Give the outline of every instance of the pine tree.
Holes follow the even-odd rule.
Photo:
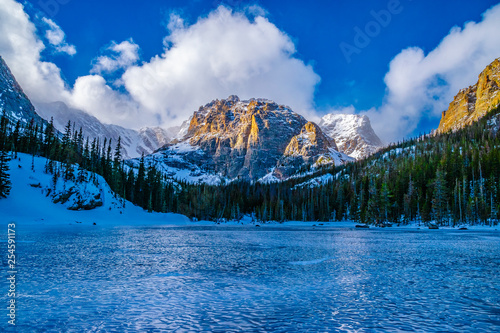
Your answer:
[[[19,149],[20,127],[21,125],[19,119],[16,123],[16,124],[12,137],[12,149],[14,152],[14,157],[17,158],[17,153]]]
[[[448,193],[446,181],[446,173],[443,171],[438,169],[436,172],[436,177],[434,181],[434,190],[432,204],[433,215],[435,219],[436,219],[438,223],[442,223],[444,219],[447,215],[448,201]]]
[[[410,177],[408,184],[408,190],[406,194],[404,196],[404,204],[405,220],[408,221],[412,220],[413,216],[413,205],[415,190],[414,182],[412,181],[411,174]]]
[[[65,127],[64,134],[62,140],[62,148],[63,158],[66,159],[68,158],[69,150],[70,150],[71,138],[72,137],[71,134],[72,125],[70,119]]]
[[[391,192],[390,194],[388,183],[384,181],[381,188],[380,195],[380,202],[381,210],[385,222],[386,221],[388,220],[389,212],[390,207],[393,202]]]
[[[119,168],[118,167],[122,159],[122,151],[121,153],[122,148],[121,141],[121,137],[119,136],[116,147],[115,146],[114,157],[114,162],[115,168]]]
[[[145,167],[144,157],[144,153],[142,153],[138,170],[137,176],[135,182],[134,197],[136,201],[137,204],[142,207],[144,206],[144,188],[146,172]]]
[[[367,205],[367,210],[368,216],[367,216],[372,222],[376,222],[380,221],[380,197],[376,187],[375,180],[371,179],[369,185],[369,197]]]

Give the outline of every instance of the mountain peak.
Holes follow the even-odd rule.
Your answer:
[[[239,97],[236,95],[231,95],[225,100],[235,103],[240,101]]]
[[[348,155],[357,159],[364,158],[374,153],[383,146],[382,142],[373,130],[369,119],[366,115],[346,114],[336,114],[332,113],[324,116],[320,121],[319,125],[330,137],[334,138],[339,150],[340,151]]]
[[[212,101],[193,113],[186,135],[173,145],[168,145],[161,151],[164,155],[162,168],[172,170],[177,167],[187,168],[198,174],[201,167],[213,174],[217,174],[229,179],[239,178],[257,180],[277,170],[275,177],[279,179],[285,178],[307,165],[311,166],[321,157],[329,156],[324,161],[339,164],[352,160],[346,155],[334,158],[328,154],[338,153],[334,140],[323,133],[321,128],[293,111],[288,107],[267,99],[256,98],[241,100],[236,96],[231,96],[226,99]]]
[[[295,113],[285,106],[279,105],[273,101],[265,99],[251,99],[242,101],[236,96],[232,95],[228,99],[214,100],[204,106],[200,107],[198,111],[194,112],[187,131],[186,137],[195,141],[208,136],[214,135],[225,136],[230,135],[234,132],[251,123],[253,115],[258,120],[254,120],[254,131],[269,126],[269,119],[282,118],[290,124],[295,123],[301,126],[307,122],[303,117]]]

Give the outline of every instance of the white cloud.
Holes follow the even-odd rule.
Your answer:
[[[132,128],[137,127],[133,124],[156,124],[159,122],[158,115],[152,112],[144,112],[139,104],[134,101],[127,95],[114,90],[108,85],[103,77],[99,75],[89,75],[78,78],[75,83],[69,103],[72,106],[84,110],[100,119],[103,123],[121,124]]]
[[[108,56],[101,56],[96,59],[92,68],[91,73],[108,73],[113,72],[119,69],[127,68],[135,64],[139,59],[139,46],[131,39],[122,42],[118,44],[114,42],[105,50],[112,54]]]
[[[299,112],[306,113],[312,111],[315,86],[319,81],[319,77],[309,65],[294,57],[295,47],[291,39],[261,15],[250,21],[243,13],[236,13],[224,7],[220,7],[206,17],[188,27],[178,23],[178,16],[174,16],[175,23],[170,25],[171,32],[166,38],[167,46],[164,53],[139,66],[130,67],[122,77],[124,85],[134,99],[147,109],[160,111],[167,126],[168,120],[176,118],[184,119],[201,105],[215,98],[224,98],[234,93],[243,98],[260,97],[272,99],[280,103],[286,103]]]
[[[169,32],[173,32],[173,31],[182,29],[185,27],[185,23],[182,17],[178,13],[174,12],[170,13],[170,14],[165,26]]]
[[[255,16],[263,16],[263,17],[268,15],[268,13],[265,9],[258,5],[250,5],[245,8],[245,11],[249,14]]]
[[[35,102],[63,101],[74,107],[81,108],[104,122],[135,128],[160,124],[166,126],[176,124],[185,119],[201,105],[213,99],[235,94],[243,98],[260,97],[272,99],[279,103],[287,104],[307,117],[317,119],[314,109],[314,90],[320,79],[311,66],[294,57],[295,45],[289,37],[263,16],[248,18],[243,12],[234,12],[222,6],[188,27],[179,15],[172,15],[163,53],[138,66],[139,46],[131,40],[112,44],[108,50],[109,54],[97,58],[91,75],[80,77],[71,89],[61,78],[60,70],[55,64],[41,60],[40,54],[46,47],[37,36],[37,30],[20,3],[13,0],[0,0],[0,52],[29,97]],[[413,133],[422,117],[433,117],[437,120],[459,89],[474,83],[482,69],[500,54],[500,4],[485,12],[481,23],[469,22],[462,28],[454,27],[437,47],[426,55],[422,49],[415,47],[405,49],[391,61],[389,71],[385,77],[387,92],[382,107],[360,112],[370,116],[373,127],[383,140],[393,141]],[[53,46],[66,44],[63,31],[49,20],[45,20],[52,28],[44,35]],[[120,90],[113,89],[100,74],[114,71],[121,68],[126,69],[119,81],[123,86]],[[342,111],[350,113],[354,110],[349,108]]]
[[[42,21],[50,28],[46,30],[45,36],[49,42],[54,47],[56,51],[61,53],[65,53],[71,56],[76,55],[76,49],[74,45],[68,44],[65,40],[65,34],[62,30],[53,20],[42,17]]]
[[[60,70],[57,66],[52,63],[41,61],[40,54],[45,48],[43,42],[37,37],[36,28],[24,11],[23,6],[18,2],[11,0],[0,0],[0,53],[11,69],[20,84],[31,99],[35,101],[48,102],[56,100],[63,100],[69,97],[64,81],[61,79]]]
[[[314,89],[320,79],[311,66],[294,57],[295,47],[290,38],[264,17],[260,16],[249,18],[242,12],[234,12],[224,7],[220,7],[191,26],[187,26],[179,15],[171,16],[164,52],[141,65],[137,65],[139,48],[132,40],[112,44],[107,54],[96,59],[91,75],[78,78],[72,88],[67,86],[61,78],[60,69],[53,63],[41,61],[40,54],[46,47],[37,36],[37,31],[20,3],[13,0],[0,0],[0,52],[30,98],[35,104],[39,102],[63,101],[70,105],[84,110],[104,122],[134,128],[157,125],[169,126],[181,122],[200,106],[216,98],[223,98],[236,93],[242,98],[261,97],[285,103],[305,115],[313,113]],[[51,20],[44,20],[53,28],[45,35],[50,44],[62,46],[65,42],[64,34]],[[126,68],[125,74],[117,81],[123,85],[120,90],[113,89],[100,74],[111,72],[120,68]],[[260,12],[253,7],[252,13],[256,16]]]
[[[497,5],[484,13],[482,21],[477,23],[473,22],[466,23],[463,28],[454,27],[435,49],[426,55],[422,49],[417,47],[408,48],[402,51],[391,61],[389,71],[385,77],[387,91],[383,105],[377,111],[372,110],[365,113],[370,116],[373,127],[382,139],[388,142],[400,139],[411,134],[417,127],[420,120],[424,117],[429,117],[437,120],[459,90],[475,83],[478,75],[484,68],[496,58],[500,56],[500,5]]]

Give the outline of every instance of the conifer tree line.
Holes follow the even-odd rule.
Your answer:
[[[69,121],[62,135],[55,130],[52,122],[44,124],[10,124],[6,116],[2,116],[0,130],[0,196],[6,196],[11,185],[8,179],[8,158],[19,152],[42,156],[63,163],[63,178],[72,177],[75,165],[102,176],[119,196],[149,211],[181,213],[193,218],[209,220],[239,219],[244,215],[251,215],[256,221],[328,221],[351,220],[371,224],[385,221],[399,223],[436,221],[439,225],[476,224],[496,224],[499,218],[500,204],[500,111],[498,107],[476,123],[456,132],[409,140],[391,146],[364,160],[338,167],[325,168],[309,176],[276,183],[266,184],[240,180],[220,185],[190,184],[180,180],[169,179],[152,165],[146,165],[144,155],[134,169],[122,161],[121,141],[103,140],[84,138],[81,129],[76,129]],[[313,177],[331,174],[330,181],[320,186],[299,186]]]

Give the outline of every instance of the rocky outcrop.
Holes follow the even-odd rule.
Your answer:
[[[67,190],[55,193],[51,195],[52,201],[53,203],[58,204],[58,203],[66,205],[68,210],[74,210],[78,211],[83,210],[92,210],[98,207],[103,206],[103,201],[100,193],[95,193],[90,195],[77,186],[73,186]]]
[[[485,68],[485,70],[479,75],[478,82],[474,85],[464,89],[460,90],[453,100],[450,104],[448,110],[444,111],[437,131],[439,133],[443,133],[460,129],[476,121],[484,116],[492,109],[496,107],[500,104],[500,57]]]
[[[34,107],[18,83],[5,62],[0,55],[0,115],[4,112],[8,118],[13,124],[19,121],[23,124],[29,123],[32,121],[38,124],[46,123],[36,112]]]
[[[177,168],[181,164],[192,166],[190,170],[197,170],[201,166],[213,174],[219,174],[228,179],[240,178],[250,180],[257,180],[275,170],[277,178],[284,178],[292,174],[302,167],[314,165],[321,157],[324,163],[339,164],[351,160],[349,157],[338,153],[334,140],[325,135],[321,129],[287,107],[266,99],[251,99],[243,102],[235,95],[223,100],[215,100],[200,108],[193,115],[185,136],[174,144],[168,145],[161,150],[165,158],[163,169],[171,168],[175,162]]]
[[[300,133],[292,138],[286,148],[283,156],[278,163],[278,167],[273,172],[281,178],[286,178],[292,176],[296,171],[304,166],[320,166],[330,164],[338,165],[353,160],[344,154],[339,153],[335,141],[324,133],[319,126],[312,122],[308,122],[302,128]]]
[[[285,151],[284,156],[300,156],[304,158],[310,158],[326,153],[331,149],[338,150],[334,140],[323,133],[319,127],[319,126],[311,122],[307,122],[302,128],[300,133],[292,138]]]
[[[381,141],[372,128],[368,117],[364,115],[346,114],[328,114],[321,118],[319,125],[323,131],[331,137],[335,139],[339,151],[352,157],[358,160],[365,158],[379,150],[383,145]]]
[[[198,146],[212,158],[212,169],[229,178],[239,177],[249,179],[257,179],[264,176],[270,168],[276,166],[276,162],[283,154],[290,140],[299,133],[301,129],[307,122],[303,117],[295,113],[286,107],[267,100],[257,99],[241,102],[237,96],[230,96],[229,99],[213,101],[198,110],[193,116],[186,136],[192,146]]]

